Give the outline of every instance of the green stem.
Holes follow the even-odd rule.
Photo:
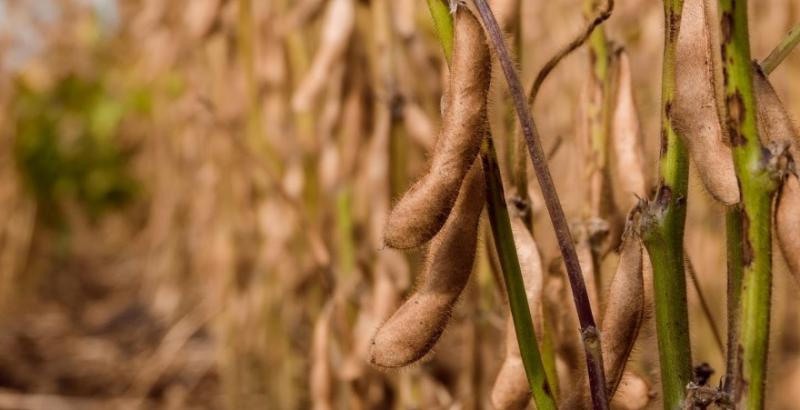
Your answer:
[[[659,168],[659,185],[654,199],[648,204],[641,221],[642,236],[653,266],[655,313],[661,372],[664,409],[679,409],[685,397],[685,387],[691,378],[692,371],[683,245],[688,187],[688,155],[685,147],[672,125],[671,110],[675,94],[675,57],[677,40],[683,6],[683,0],[664,0],[665,22],[665,41],[662,74],[661,123],[661,148]]]
[[[452,18],[450,14],[449,6],[445,0],[427,0],[427,2],[436,30],[438,38],[448,64],[449,64],[451,60],[453,47],[454,29]]]
[[[740,189],[742,239],[741,318],[736,349],[741,351],[739,363],[741,370],[736,369],[738,380],[734,390],[737,407],[757,410],[763,408],[769,334],[772,269],[771,262],[771,212],[773,196],[778,186],[774,173],[768,165],[772,159],[761,143],[757,125],[757,102],[753,93],[752,70],[747,15],[747,0],[720,0],[721,48],[727,117],[725,122],[730,136],[735,167]]]
[[[481,149],[481,157],[487,185],[487,196],[488,212],[497,252],[502,270],[512,318],[523,363],[537,409],[556,409],[555,401],[539,349],[533,325],[514,241],[497,159],[491,138],[486,138]]]
[[[761,67],[765,74],[770,74],[791,52],[800,41],[800,24],[796,24],[787,35],[763,61]]]
[[[548,375],[543,364],[533,325],[514,241],[499,168],[491,137],[487,137],[481,147],[481,156],[487,187],[487,201],[489,217],[497,253],[502,270],[514,326],[520,350],[521,357],[537,409],[548,410],[557,408]],[[428,0],[429,5],[446,58],[450,61],[453,45],[453,21],[447,5],[444,0]]]

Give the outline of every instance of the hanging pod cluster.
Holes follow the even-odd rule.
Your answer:
[[[677,48],[676,63],[676,95],[672,118],[689,151],[690,156],[707,191],[717,200],[726,205],[734,205],[740,202],[740,194],[735,171],[730,137],[722,120],[727,117],[723,94],[722,63],[717,48],[719,44],[718,13],[715,2],[704,0],[685,0]],[[767,77],[758,64],[754,64],[752,73],[753,83],[753,92],[757,102],[757,123],[762,145],[772,149],[774,155],[788,148],[789,156],[797,161],[800,152],[800,139],[792,120]],[[796,239],[800,233],[800,221],[795,210],[800,203],[800,184],[795,166],[790,164],[778,198],[775,214],[775,223],[778,242],[792,274],[800,281],[800,244]]]
[[[440,336],[450,316],[451,310],[468,281],[475,255],[479,220],[485,201],[485,184],[480,162],[476,161],[482,140],[488,134],[487,113],[487,101],[491,72],[489,50],[480,24],[466,8],[458,8],[455,15],[455,33],[449,86],[445,96],[443,124],[433,153],[430,170],[400,200],[391,212],[385,228],[385,244],[391,247],[403,249],[417,247],[430,241],[427,258],[416,291],[378,330],[372,341],[370,360],[374,365],[391,368],[405,366],[418,360],[428,353]]]

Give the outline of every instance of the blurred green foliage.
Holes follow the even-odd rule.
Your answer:
[[[60,78],[50,87],[44,90],[35,90],[21,80],[17,81],[13,106],[15,130],[15,158],[22,177],[38,202],[40,216],[48,223],[59,225],[63,222],[64,201],[74,201],[93,221],[109,210],[119,209],[134,200],[140,191],[140,184],[130,173],[128,167],[133,149],[121,146],[119,136],[123,121],[132,115],[147,113],[150,109],[150,95],[145,91],[123,92],[121,96],[112,92],[105,77],[97,78],[70,74]]]

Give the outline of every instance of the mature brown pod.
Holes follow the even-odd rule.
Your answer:
[[[506,328],[506,356],[496,377],[494,384],[492,388],[491,397],[492,406],[497,410],[502,410],[523,409],[527,407],[531,397],[531,392],[521,357],[514,327],[511,318],[508,318]]]
[[[617,269],[611,283],[601,326],[602,336],[602,352],[606,375],[606,383],[609,396],[613,396],[620,384],[625,366],[638,335],[644,317],[645,305],[643,270],[643,247],[639,238],[632,233],[627,233],[623,241]],[[573,389],[566,398],[561,409],[591,408],[591,400],[587,389]],[[587,384],[585,375],[581,373],[579,386]]]
[[[530,388],[521,358],[520,352],[513,321],[509,313],[506,329],[506,357],[496,378],[492,389],[491,398],[494,408],[498,410],[509,409],[524,409],[530,400]],[[544,277],[541,259],[537,246],[530,232],[526,227],[524,222],[518,215],[511,219],[511,225],[530,311],[537,333],[541,335],[541,301]]]
[[[432,241],[419,287],[409,299],[381,326],[373,339],[370,354],[370,361],[377,366],[391,368],[405,366],[418,360],[428,353],[440,336],[449,318],[452,308],[468,281],[475,256],[479,218],[485,201],[485,187],[480,162],[476,161],[467,176],[452,212],[441,232]]]
[[[610,403],[612,408],[618,410],[641,410],[646,408],[651,401],[650,385],[640,376],[632,372],[626,371],[623,376],[618,388]]]
[[[429,172],[413,185],[394,207],[387,221],[384,240],[388,246],[401,249],[412,248],[427,242],[442,228],[452,208],[463,180],[476,158],[482,141],[488,131],[487,116],[487,98],[490,80],[490,69],[489,51],[481,25],[466,7],[459,7],[455,17],[455,33],[449,90],[442,128],[435,147]]]
[[[610,285],[605,312],[601,326],[603,336],[602,351],[606,374],[606,379],[610,393],[616,391],[623,374],[624,368],[637,337],[644,317],[645,310],[643,272],[643,259],[644,255],[642,243],[632,232],[623,241],[618,267]]]
[[[717,46],[710,41],[712,37],[706,16],[703,0],[685,0],[683,9],[675,59],[676,81],[677,87],[674,102],[671,107],[671,117],[676,131],[687,146],[689,153],[708,192],[717,200],[728,206],[740,201],[731,148],[726,144],[725,136],[718,111],[712,48]]]
[[[792,120],[785,107],[772,86],[765,74],[756,66],[753,71],[753,83],[754,91],[757,101],[759,134],[763,144],[775,143],[786,144],[795,160],[800,160],[797,155],[800,155],[800,139]]]
[[[616,178],[619,182],[617,190],[624,194],[626,199],[625,208],[630,209],[638,203],[638,198],[645,198],[647,194],[644,160],[644,151],[642,146],[640,124],[633,94],[632,79],[629,59],[625,51],[621,50],[617,59],[617,68],[615,101],[613,113],[611,135],[613,152],[615,156],[614,166]]]

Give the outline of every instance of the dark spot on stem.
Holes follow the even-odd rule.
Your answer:
[[[660,158],[663,158],[666,154],[668,147],[668,139],[666,127],[662,126],[661,130],[660,141]]]
[[[673,42],[677,41],[679,30],[681,18],[681,13],[677,13],[671,10],[668,17],[668,26],[669,24],[668,32],[669,38],[668,36],[669,41],[673,41]]]
[[[750,220],[748,212],[745,210],[741,212],[742,218],[742,232],[743,236],[742,251],[742,258],[743,266],[746,267],[750,266],[752,263],[754,258],[754,254],[751,241],[750,240],[749,230]]]
[[[745,109],[742,96],[738,89],[733,94],[729,94],[726,98],[726,102],[728,110],[728,119],[727,124],[729,132],[731,144],[734,147],[745,145],[747,141],[746,137],[742,134],[741,126],[744,119],[744,115]]]
[[[742,397],[743,392],[747,390],[748,383],[745,379],[743,372],[743,363],[741,359],[743,356],[743,352],[744,350],[742,345],[738,343],[737,348],[738,358],[736,368],[737,380],[737,384],[736,388],[735,397]]]
[[[727,44],[732,42],[733,38],[733,26],[734,22],[733,15],[731,11],[727,11],[722,13],[721,20],[721,32],[723,47]]]
[[[728,66],[724,63],[726,60],[726,46],[723,44],[721,47],[721,53],[723,65],[722,76],[723,74],[723,85],[727,87],[729,80]]]

